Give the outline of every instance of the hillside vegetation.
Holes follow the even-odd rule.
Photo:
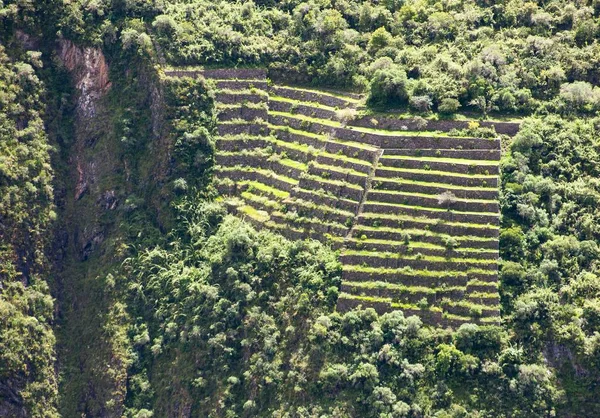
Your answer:
[[[593,1],[307,1],[110,0],[37,1],[6,0],[0,7],[0,416],[21,417],[412,417],[599,417],[600,331],[599,229],[600,71],[600,3]],[[389,311],[364,309],[370,289],[358,291],[363,307],[336,308],[349,288],[348,264],[371,285],[369,274],[397,276],[397,269],[373,271],[349,257],[383,258],[385,263],[436,264],[441,248],[471,251],[464,259],[483,258],[476,244],[456,245],[476,227],[488,230],[499,256],[497,278],[472,282],[480,300],[491,299],[493,321],[479,321],[481,307],[443,323],[411,315],[429,307],[434,282],[419,288],[409,307],[393,299]],[[410,145],[433,155],[402,152],[385,156],[379,169],[359,169],[375,155],[372,141],[386,127],[357,124],[374,120],[408,121],[416,128],[450,120],[465,123],[454,134],[430,129],[430,136],[493,142],[491,158],[450,146],[448,155],[435,155],[435,147]],[[477,222],[456,219],[431,225],[420,215],[440,189],[469,190],[460,204],[481,208]],[[284,212],[297,191],[323,188],[318,183],[331,185],[320,196],[320,228],[326,228],[330,239],[312,240],[301,209],[302,199],[293,199],[296,211]],[[247,68],[266,73],[261,85],[232,79],[225,83],[170,73],[201,68]],[[407,235],[440,238],[440,229],[455,227],[444,242],[421,242],[420,260],[399,250]],[[236,125],[247,111],[249,130],[234,138],[222,130],[227,111]],[[421,210],[391,220],[374,210],[384,203]],[[516,136],[499,135],[483,121],[520,121]],[[227,141],[259,141],[261,150],[243,154]],[[368,210],[349,222],[342,201]],[[265,185],[257,178],[278,165],[279,178]],[[343,141],[313,128],[356,133]],[[345,256],[333,232],[355,243]],[[367,198],[405,193],[404,202]],[[246,164],[254,178],[232,176]],[[317,103],[319,94],[342,102]],[[367,191],[365,174],[375,180]]]

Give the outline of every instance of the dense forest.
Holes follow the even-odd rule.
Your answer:
[[[600,416],[600,120],[600,1],[311,0],[307,1],[111,0],[0,0],[0,417],[383,417],[595,417]],[[252,225],[229,213],[213,182],[216,126],[215,84],[201,78],[167,78],[165,67],[267,67],[270,80],[364,94],[367,114],[401,115],[426,120],[506,120],[522,122],[515,137],[501,136],[499,287],[502,323],[495,325],[465,324],[454,330],[431,326],[399,310],[379,315],[374,309],[336,310],[342,271],[338,251],[315,240],[294,241]],[[495,135],[480,128],[476,134]]]

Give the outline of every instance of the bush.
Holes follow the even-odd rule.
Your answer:
[[[408,81],[406,73],[403,69],[396,65],[376,71],[370,84],[370,92],[368,101],[373,104],[378,105],[407,105],[409,96]]]
[[[560,89],[559,97],[567,107],[566,111],[577,110],[592,110],[597,106],[600,101],[600,91],[597,87],[593,87],[590,83],[583,81],[578,81],[571,83],[564,83]]]
[[[432,104],[431,98],[426,95],[422,95],[424,96],[414,96],[410,98],[409,103],[410,101],[410,106],[415,110],[419,112],[426,112],[430,111]]]
[[[375,51],[379,50],[388,46],[392,43],[393,39],[392,35],[384,27],[380,27],[372,33],[371,37],[369,41],[369,50]]]
[[[438,107],[438,111],[443,114],[452,114],[456,112],[460,107],[460,103],[457,99],[451,98],[446,98],[444,99],[443,99]]]
[[[356,109],[350,108],[346,108],[338,110],[335,113],[336,119],[341,122],[342,126],[346,124],[350,121],[356,118],[357,113]]]
[[[440,206],[444,206],[448,209],[456,202],[457,198],[453,193],[449,191],[445,191],[437,196],[438,202]]]

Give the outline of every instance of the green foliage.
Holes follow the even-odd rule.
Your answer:
[[[183,178],[191,185],[199,185],[206,180],[207,170],[212,166],[215,144],[210,130],[214,122],[214,97],[212,92],[204,79],[182,78],[171,78],[165,81],[165,101],[168,107],[167,119],[174,129],[172,134],[174,138],[173,153],[176,162],[175,173]]]
[[[39,66],[39,55],[31,54],[21,57],[31,62],[12,59],[0,45],[0,142],[0,415],[13,416],[24,414],[31,416],[56,416],[57,380],[54,372],[55,340],[51,326],[53,318],[53,303],[46,281],[49,265],[46,255],[49,245],[49,231],[56,216],[53,201],[53,171],[50,165],[50,147],[43,123],[43,86],[32,64]]]
[[[599,138],[595,120],[582,120],[570,122],[553,117],[537,120],[527,120],[513,142],[502,164],[502,180],[505,191],[502,198],[503,228],[500,237],[500,250],[504,261],[501,273],[502,300],[516,333],[517,340],[531,359],[539,356],[539,350],[550,350],[546,357],[560,370],[559,378],[572,382],[566,388],[568,398],[578,398],[578,405],[570,404],[570,409],[583,415],[596,414],[599,409],[597,401],[585,395],[600,379],[595,367],[598,326],[596,310],[599,289],[596,283],[598,273],[598,245],[600,233],[594,225],[598,225],[598,148]],[[585,377],[576,372],[579,368],[587,370]],[[539,378],[535,371],[528,368],[528,372]]]
[[[392,66],[388,68],[377,70],[374,75],[370,85],[369,102],[375,105],[386,106],[402,106],[408,104],[409,95],[408,80],[405,71],[401,68],[397,66]]]
[[[290,241],[266,231],[257,232],[242,221],[226,214],[219,204],[198,201],[194,198],[185,200],[179,207],[182,227],[173,233],[170,246],[145,250],[127,261],[122,282],[128,286],[132,318],[137,318],[130,331],[135,360],[131,371],[128,416],[151,410],[159,416],[168,415],[174,406],[173,396],[204,416],[219,414],[227,416],[286,414],[312,416],[353,416],[372,417],[446,414],[458,409],[490,416],[540,416],[551,413],[558,398],[551,373],[543,366],[528,363],[523,359],[512,360],[508,336],[501,328],[465,325],[454,334],[424,327],[417,317],[405,318],[400,310],[379,316],[373,309],[351,311],[343,315],[331,312],[336,300],[341,270],[334,253],[315,241]],[[170,373],[159,372],[160,364],[169,364]]]

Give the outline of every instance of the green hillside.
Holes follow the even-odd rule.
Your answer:
[[[511,418],[600,416],[600,92],[600,5],[597,1],[301,0],[72,0],[0,1],[0,417],[236,417]]]

